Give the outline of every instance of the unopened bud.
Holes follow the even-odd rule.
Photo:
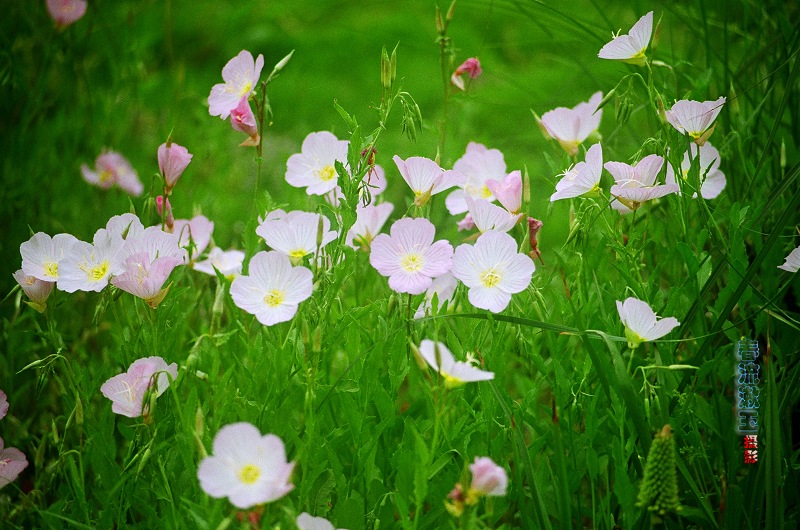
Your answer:
[[[454,12],[457,0],[453,0],[448,9],[446,16],[446,22],[449,24],[452,20],[454,16]]]
[[[786,168],[787,164],[786,147],[785,143],[785,139],[782,139],[781,143],[780,154],[780,166],[783,171]]]
[[[273,74],[280,72],[288,63],[291,58],[292,58],[294,51],[293,49],[289,54],[288,54],[276,64],[273,70]]]
[[[740,113],[740,107],[737,95],[732,82],[731,82],[730,86],[729,95],[729,99],[731,112],[734,116],[738,117]]]
[[[382,50],[381,61],[381,83],[384,89],[391,89],[391,71],[390,60],[387,51],[384,46]]]
[[[659,120],[663,125],[667,125],[668,121],[666,116],[666,112],[663,100],[660,95],[656,97],[656,101],[658,112],[658,116]]]
[[[314,331],[313,335],[312,350],[313,352],[317,353],[321,351],[322,335],[321,328],[318,326]]]
[[[301,340],[306,347],[308,347],[310,338],[310,332],[307,321],[303,318],[301,326]]]
[[[391,55],[390,62],[390,81],[393,86],[396,77],[396,73],[397,59],[396,51],[397,49],[396,46]]]
[[[441,35],[444,34],[445,27],[442,21],[441,16],[441,14],[438,5],[436,7],[435,17],[437,33]]]
[[[165,231],[171,233],[174,227],[174,218],[171,205],[168,198],[165,200],[164,196],[156,196],[156,209],[158,216],[163,220],[166,229]],[[166,203],[166,213],[164,206],[165,201]]]
[[[82,426],[84,422],[84,413],[81,399],[78,396],[76,400],[75,410],[74,415],[75,413],[75,421],[77,426]]]

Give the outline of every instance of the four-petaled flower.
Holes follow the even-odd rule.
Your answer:
[[[14,481],[24,469],[28,466],[28,462],[24,454],[19,449],[11,447],[4,449],[4,441],[0,437],[0,489]]]
[[[681,100],[676,102],[666,114],[667,121],[680,133],[689,135],[697,145],[702,145],[710,136],[714,128],[713,123],[727,100],[724,96],[714,101],[707,101],[701,102],[690,100]]]
[[[223,83],[214,85],[208,99],[210,116],[219,116],[222,120],[227,119],[230,114],[237,106],[243,97],[250,97],[258,82],[264,62],[263,55],[259,54],[258,58],[254,61],[252,54],[248,51],[242,50],[238,55],[230,60],[224,67],[222,71]]]
[[[696,158],[699,168],[700,194],[703,199],[715,199],[726,186],[726,178],[723,172],[719,169],[720,163],[719,151],[708,142],[700,146],[692,142],[689,149],[684,155],[681,165],[681,175],[686,181],[693,162]],[[675,173],[671,165],[667,166],[666,184],[676,183]],[[693,198],[697,198],[697,193],[693,193]]]
[[[602,148],[600,144],[595,144],[589,148],[586,154],[585,161],[579,162],[564,173],[562,178],[556,185],[556,192],[549,197],[551,202],[562,199],[572,198],[594,193],[598,191],[603,168],[602,155]]]
[[[393,159],[401,175],[413,192],[415,197],[414,202],[415,206],[423,206],[430,200],[431,196],[463,183],[464,177],[457,172],[452,170],[445,171],[432,160],[422,157],[409,157],[405,161],[395,154]]]
[[[320,214],[296,210],[287,213],[279,209],[269,213],[256,229],[256,233],[263,238],[269,247],[286,255],[290,258],[293,264],[298,264],[305,255],[313,254],[336,238],[338,233],[330,229],[330,220],[325,216]]]
[[[42,232],[38,232],[27,241],[20,245],[20,251],[22,258],[22,270],[26,276],[31,276],[46,282],[56,282],[59,277],[59,265],[71,248],[78,240],[70,234],[58,234],[52,237]]]
[[[467,362],[456,361],[453,355],[445,344],[427,339],[424,339],[419,346],[419,352],[425,361],[442,376],[446,387],[451,388],[461,386],[469,382],[485,381],[494,379],[494,373],[482,370]]]
[[[678,192],[680,188],[677,183],[657,185],[655,181],[664,163],[663,157],[653,154],[643,158],[634,166],[619,162],[607,162],[604,166],[615,179],[615,183],[609,192],[626,206],[634,210],[640,206],[643,202]]]
[[[118,153],[113,151],[107,151],[98,156],[95,165],[95,171],[91,170],[85,163],[81,165],[82,176],[86,182],[99,187],[103,189],[107,189],[116,185],[131,195],[138,197],[142,193],[144,188],[137,174],[128,160]]]
[[[652,33],[653,25],[653,12],[651,11],[639,19],[630,30],[629,34],[616,36],[613,40],[603,46],[598,54],[598,58],[617,60],[642,66],[646,63],[645,52],[649,44]]]
[[[475,504],[481,496],[502,496],[506,495],[508,483],[508,478],[505,469],[499,466],[490,457],[476,457],[475,461],[469,467],[472,474],[472,478],[466,498],[466,504]]]
[[[358,245],[364,250],[368,249],[371,242],[375,237],[379,233],[393,211],[394,207],[392,203],[387,202],[376,205],[372,204],[366,206],[358,205],[356,209],[356,221],[349,231],[346,237],[346,244],[354,248]]]
[[[337,188],[338,180],[338,174],[335,167],[336,161],[346,166],[349,141],[339,140],[329,131],[313,132],[306,136],[301,147],[301,152],[291,155],[287,161],[286,180],[293,187],[305,187],[307,195],[323,195]]]
[[[503,154],[498,149],[488,149],[483,145],[471,141],[467,146],[465,154],[454,163],[453,171],[460,175],[459,188],[449,193],[446,198],[445,204],[450,214],[455,215],[467,212],[466,198],[471,197],[475,199],[484,199],[491,202],[496,199],[489,188],[489,182],[500,183],[506,176],[506,165]]]
[[[675,317],[659,318],[647,303],[629,296],[624,302],[617,301],[616,304],[620,318],[625,327],[625,334],[628,341],[628,346],[632,349],[637,347],[643,342],[652,341],[663,337],[680,324]]]
[[[215,269],[221,274],[228,278],[232,278],[241,274],[245,253],[235,249],[224,251],[215,246],[208,254],[208,259],[194,263],[193,268],[198,271],[214,276],[216,275]]]
[[[154,356],[140,359],[133,362],[125,373],[122,373],[107,380],[100,388],[102,394],[112,401],[112,411],[117,414],[135,418],[148,413],[144,399],[148,391],[155,393],[156,397],[163,394],[178,374],[176,362],[169,365],[160,357]]]
[[[563,107],[559,107],[543,114],[540,120],[542,126],[549,136],[558,141],[564,150],[571,156],[575,156],[578,152],[579,145],[598,129],[602,116],[602,109],[597,108],[603,98],[602,92],[596,92],[587,102],[583,102],[571,109]]]

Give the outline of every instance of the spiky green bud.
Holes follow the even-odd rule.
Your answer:
[[[647,509],[655,514],[662,515],[677,512],[680,508],[678,496],[677,471],[675,456],[675,445],[670,426],[667,424],[655,437],[648,456],[644,476],[639,495],[637,506]]]

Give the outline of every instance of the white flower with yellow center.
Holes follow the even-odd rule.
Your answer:
[[[621,320],[625,327],[625,335],[628,341],[628,346],[632,349],[638,347],[640,343],[659,339],[667,334],[681,323],[673,317],[659,319],[648,303],[630,296],[624,302],[616,301],[618,312]]]
[[[332,133],[325,131],[311,133],[304,139],[300,153],[293,154],[287,161],[286,182],[295,187],[305,187],[308,195],[323,195],[337,188],[338,175],[334,166],[337,161],[346,166],[349,141],[339,140]]]
[[[451,388],[457,387],[469,382],[483,381],[494,379],[494,373],[482,370],[467,362],[456,361],[453,355],[447,347],[442,343],[424,339],[419,346],[419,351],[421,355],[428,364],[442,376],[446,387]]]
[[[281,210],[275,210],[269,214],[256,229],[256,233],[263,238],[269,247],[286,255],[291,259],[293,264],[297,264],[307,255],[316,253],[318,249],[325,246],[337,237],[337,232],[330,230],[330,220],[324,215],[296,210],[286,213]]]
[[[26,276],[32,276],[42,281],[51,282],[57,281],[59,277],[59,264],[74,243],[78,241],[75,237],[69,234],[58,234],[52,237],[47,234],[40,232],[35,234],[27,241],[19,246],[22,259],[22,270]]]
[[[259,54],[255,61],[250,51],[242,50],[238,55],[227,62],[222,71],[223,83],[214,85],[208,99],[210,116],[218,116],[222,119],[227,119],[233,109],[235,109],[242,98],[250,96],[257,85],[264,62],[263,55]]]
[[[503,154],[498,149],[487,149],[484,145],[473,142],[469,142],[464,155],[456,161],[452,170],[464,177],[458,189],[448,193],[445,203],[448,210],[453,216],[468,212],[468,206],[465,199],[469,197],[476,199],[482,199],[492,202],[495,198],[487,185],[489,181],[501,182],[506,176],[506,165]]]
[[[257,427],[249,423],[241,422],[224,426],[216,435],[213,444],[213,454],[206,457],[199,464],[197,475],[202,489],[210,496],[216,498],[227,497],[234,506],[240,509],[248,509],[254,506],[274,501],[284,496],[294,489],[294,485],[289,482],[295,463],[287,462],[284,444],[279,437],[273,434],[262,435]]]
[[[57,282],[57,289],[67,292],[84,291],[93,291],[100,292],[109,282],[112,276],[122,274],[125,270],[119,252],[125,241],[118,235],[111,233],[105,229],[100,229],[95,233],[92,244],[82,241],[76,241],[69,249],[59,267],[59,276]]]
[[[230,290],[234,303],[243,310],[254,315],[263,324],[268,326],[291,320],[296,313],[299,304],[311,296],[313,275],[310,270],[302,266],[292,267],[289,259],[286,255],[276,251],[261,251],[254,256],[249,264],[249,275],[236,277],[233,281]]]
[[[652,35],[653,21],[653,12],[651,11],[639,19],[630,30],[628,34],[615,36],[613,40],[604,45],[598,54],[598,58],[617,60],[641,66],[645,65],[646,59],[645,52],[649,44]]]

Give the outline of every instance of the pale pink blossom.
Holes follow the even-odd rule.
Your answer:
[[[325,518],[312,516],[306,512],[302,512],[297,518],[296,523],[299,529],[300,530],[336,530],[335,526]],[[342,530],[346,529],[338,529]]]
[[[649,44],[651,38],[653,26],[653,12],[651,11],[639,19],[630,30],[628,34],[624,35],[615,36],[613,40],[603,46],[598,54],[598,58],[617,60],[641,66],[645,65],[645,52]]]
[[[86,0],[47,0],[47,10],[52,19],[56,22],[57,26],[62,28],[72,24],[84,16],[87,9],[87,4]]]
[[[263,324],[269,326],[292,319],[296,313],[299,304],[311,296],[313,275],[310,270],[302,266],[293,267],[287,255],[277,251],[260,251],[249,262],[249,275],[235,277],[229,290],[234,302],[239,308],[253,315]]]
[[[114,216],[110,218],[105,227],[109,235],[117,236],[124,240],[140,237],[144,234],[145,229],[140,219],[134,213],[126,213]]]
[[[794,273],[800,270],[800,246],[790,252],[790,254],[786,256],[785,261],[783,265],[778,266],[779,269],[782,269],[788,272],[792,272]]]
[[[452,300],[457,286],[457,279],[449,272],[433,279],[431,286],[426,291],[425,298],[416,311],[414,315],[414,319],[419,319],[424,317],[430,315],[433,310],[433,299],[435,295],[438,302],[438,309],[442,308],[444,304]]]
[[[131,364],[127,371],[109,379],[101,386],[100,390],[103,395],[112,401],[112,412],[128,417],[135,418],[148,413],[147,407],[149,403],[145,401],[145,396],[149,391],[155,393],[156,397],[161,396],[177,377],[178,373],[176,362],[169,365],[160,357],[153,356],[139,359]]]
[[[222,74],[224,83],[214,85],[208,98],[209,108],[209,115],[218,116],[222,119],[227,119],[229,115],[237,106],[242,98],[250,97],[258,82],[264,62],[263,55],[259,54],[255,62],[250,51],[242,50],[237,56],[233,58],[223,67]]]
[[[167,190],[171,190],[183,173],[192,159],[193,155],[189,153],[187,148],[171,142],[167,142],[158,147],[157,157],[160,171],[165,181]]]
[[[473,306],[496,313],[503,311],[510,303],[511,295],[525,290],[530,283],[535,267],[530,257],[517,252],[517,245],[514,239],[506,233],[490,231],[482,234],[474,245],[462,244],[456,249],[453,259],[452,274],[469,288],[468,297]]]
[[[676,183],[661,185],[656,185],[656,179],[664,163],[663,157],[653,154],[645,157],[633,166],[620,162],[607,162],[604,166],[615,179],[615,183],[609,192],[626,206],[631,209],[636,209],[643,202],[678,192],[680,188]]]
[[[452,84],[462,90],[465,90],[464,82],[461,76],[467,74],[473,80],[482,74],[482,69],[479,60],[476,58],[469,58],[456,68],[451,77]]]
[[[560,107],[544,113],[541,118],[541,125],[549,135],[559,143],[570,156],[575,156],[578,152],[579,145],[598,129],[602,115],[602,109],[597,108],[603,98],[602,92],[597,92],[586,102],[582,102],[572,109]]]
[[[214,223],[206,217],[202,215],[198,215],[189,220],[178,219],[174,221],[173,233],[179,237],[178,243],[181,248],[185,248],[189,253],[189,261],[193,261],[197,259],[209,245],[214,228]]]
[[[188,256],[187,251],[179,245],[178,234],[174,233],[168,233],[161,230],[160,226],[150,226],[141,233],[135,236],[129,235],[120,249],[118,255],[118,260],[125,261],[130,256],[141,253],[145,253],[148,257],[149,261],[152,262],[159,258],[168,257],[177,259],[179,264],[187,262]]]
[[[105,229],[100,229],[95,233],[92,244],[82,241],[77,241],[72,245],[59,265],[59,276],[57,282],[57,286],[59,290],[71,293],[77,291],[92,291],[101,292],[108,284],[111,277],[124,272],[123,262],[120,258],[119,253],[124,243],[122,237]]]
[[[489,179],[484,183],[491,193],[500,203],[505,208],[512,214],[516,214],[520,212],[522,199],[522,176],[520,171],[516,170],[508,174],[500,181]]]
[[[457,222],[457,227],[459,231],[472,230],[476,226],[473,218],[472,218],[471,214],[467,213],[463,219]]]
[[[208,259],[194,263],[193,268],[198,271],[214,276],[216,275],[215,269],[221,274],[228,278],[232,278],[241,275],[245,253],[239,250],[231,249],[233,250],[223,251],[219,248],[215,247],[208,253]]]
[[[599,190],[599,185],[602,173],[603,166],[602,155],[602,148],[600,144],[595,144],[589,148],[586,154],[585,161],[579,162],[564,173],[562,178],[556,185],[556,191],[550,198],[551,202],[562,199],[578,197],[584,195],[595,193]]]
[[[415,196],[414,204],[421,207],[430,200],[431,196],[463,183],[464,177],[457,172],[451,170],[445,171],[432,160],[422,157],[409,157],[405,161],[395,154],[393,159],[401,175],[411,189]]]
[[[667,334],[681,323],[673,317],[665,318],[659,318],[647,303],[636,298],[630,297],[623,302],[615,301],[620,318],[625,327],[625,332],[629,348],[637,348],[640,343],[659,339]]]
[[[469,382],[485,381],[494,379],[494,373],[482,370],[467,362],[456,361],[453,355],[444,343],[431,341],[432,340],[424,339],[419,346],[419,352],[427,363],[443,377],[446,387],[451,388],[457,387]]]
[[[476,457],[474,463],[469,466],[472,476],[468,496],[502,496],[506,495],[508,484],[508,478],[505,469],[499,466],[488,457]]]
[[[248,509],[254,506],[274,501],[284,496],[295,488],[290,482],[295,463],[287,461],[284,443],[279,437],[273,434],[262,435],[257,427],[249,423],[241,422],[226,425],[218,431],[213,442],[213,454],[206,457],[199,464],[197,474],[202,490],[215,499],[227,497],[234,506],[240,509]]]
[[[349,142],[345,140],[338,140],[335,135],[327,131],[309,133],[304,140],[300,152],[290,156],[287,162],[286,181],[294,187],[305,187],[307,195],[324,195],[337,187],[338,177],[335,167],[337,161],[344,165],[347,165],[347,154]]]
[[[152,260],[147,252],[138,252],[127,256],[124,265],[124,272],[112,278],[111,284],[118,288],[144,300],[149,306],[155,309],[163,300],[167,293],[163,286],[169,276],[176,266],[183,263],[183,259],[172,256],[162,256]]]
[[[113,151],[107,151],[98,156],[96,162],[94,172],[85,163],[81,167],[83,178],[89,183],[104,189],[107,189],[116,185],[131,195],[139,197],[143,191],[143,186],[139,179],[137,174],[128,160],[118,153]]]
[[[495,198],[488,186],[489,181],[501,182],[506,176],[506,164],[502,153],[496,149],[487,149],[484,145],[473,142],[469,142],[464,155],[456,161],[453,167],[453,171],[460,175],[459,188],[449,193],[445,202],[447,208],[452,215],[456,215],[467,212],[466,198],[483,199],[492,202]]]
[[[286,255],[296,264],[305,256],[316,253],[319,247],[321,249],[337,237],[337,233],[330,229],[330,220],[324,215],[296,210],[286,213],[281,210],[272,211],[260,224],[256,229],[256,233],[264,239],[269,247]]]
[[[2,420],[7,414],[9,408],[9,404],[7,399],[7,395],[0,389],[0,420]]]
[[[46,309],[46,301],[50,295],[55,284],[53,281],[43,281],[33,276],[28,276],[21,269],[12,274],[14,278],[30,300],[29,305],[41,313]]]
[[[692,160],[699,158],[697,162],[699,166],[699,174],[701,186],[700,193],[701,197],[708,200],[716,198],[726,186],[726,178],[723,172],[719,169],[720,163],[720,154],[708,141],[701,146],[691,142],[689,151],[685,152],[681,165],[681,175],[686,181],[692,164]],[[666,184],[676,183],[675,172],[671,165],[667,165]],[[693,193],[693,198],[697,198],[697,193]]]
[[[254,146],[258,145],[260,138],[258,130],[256,118],[248,101],[247,96],[243,96],[236,107],[231,111],[230,118],[231,125],[234,130],[247,134],[249,138],[240,145],[244,146]]]
[[[506,210],[483,199],[474,199],[468,196],[466,200],[472,221],[481,233],[489,231],[507,232],[513,228],[522,216],[522,214],[513,215]]]
[[[72,246],[78,241],[75,237],[69,234],[58,234],[52,237],[39,231],[27,241],[20,245],[20,252],[22,259],[22,270],[26,276],[31,276],[46,282],[53,282],[58,280],[59,274],[59,265]]]
[[[19,449],[11,447],[5,449],[3,439],[0,437],[0,489],[1,489],[17,479],[20,473],[29,465],[25,455]]]
[[[666,114],[667,121],[682,134],[687,134],[697,143],[701,145],[707,140],[713,130],[712,125],[727,100],[724,96],[714,101],[707,101],[701,102],[690,100],[681,100],[676,102]]]
[[[366,206],[358,205],[356,209],[356,213],[357,217],[355,222],[348,232],[345,243],[353,248],[357,248],[356,244],[363,249],[367,249],[375,236],[379,233],[393,211],[394,207],[392,203],[382,203],[378,205],[371,204]]]
[[[395,222],[390,229],[390,235],[382,234],[376,236],[371,245],[370,262],[379,273],[389,278],[389,287],[399,293],[420,294],[430,287],[434,278],[448,272],[452,264],[453,248],[447,241],[442,240],[434,242],[435,226],[425,218],[404,218]]]

